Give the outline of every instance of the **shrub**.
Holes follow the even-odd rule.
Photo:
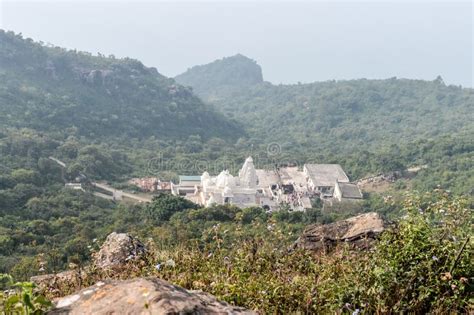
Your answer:
[[[271,217],[264,223],[257,210],[251,212],[254,220],[250,223],[239,220],[232,222],[222,222],[204,230],[202,237],[207,242],[182,242],[177,245],[157,249],[154,245],[150,246],[150,256],[139,263],[131,262],[119,271],[110,274],[93,268],[81,276],[83,286],[105,278],[126,278],[138,276],[156,276],[189,289],[202,290],[228,302],[264,313],[418,313],[437,313],[470,312],[474,308],[468,296],[472,290],[472,279],[474,275],[472,263],[472,211],[468,208],[465,200],[453,197],[441,190],[429,194],[408,196],[404,204],[405,216],[386,231],[372,249],[364,251],[352,250],[345,244],[339,244],[333,252],[317,253],[301,250],[287,250],[293,239],[291,233],[286,230],[287,222],[279,222]],[[63,293],[70,293],[74,288],[69,286]]]
[[[349,251],[342,243],[334,252],[326,254],[315,254],[303,251],[288,252],[289,238],[287,233],[282,232],[282,226],[268,220],[270,229],[263,228],[258,221],[253,222],[251,230],[259,232],[249,239],[242,226],[236,226],[233,240],[219,241],[229,235],[218,226],[208,231],[217,244],[231,244],[228,246],[214,246],[210,244],[204,249],[188,246],[178,246],[162,258],[158,252],[156,260],[162,261],[173,260],[176,264],[172,268],[161,264],[160,270],[150,267],[148,272],[187,288],[203,290],[229,302],[268,313],[309,312],[313,313],[346,312],[386,313],[391,311],[412,313],[466,311],[472,308],[468,299],[470,287],[468,283],[473,278],[472,255],[472,213],[465,200],[451,196],[442,190],[422,195],[411,195],[406,198],[404,205],[405,216],[385,232],[374,248],[368,252]]]
[[[53,304],[43,296],[39,294],[34,290],[35,286],[32,282],[14,282],[12,277],[7,274],[0,274],[0,314],[10,315],[27,314],[44,314]]]

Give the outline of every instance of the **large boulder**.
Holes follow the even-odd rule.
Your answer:
[[[384,223],[378,213],[371,212],[352,217],[348,219],[325,225],[309,225],[295,243],[293,248],[300,248],[317,251],[330,249],[340,242],[349,242],[353,247],[362,248],[368,248],[377,236],[384,231]]]
[[[108,269],[125,264],[127,261],[142,258],[146,253],[145,246],[137,239],[125,233],[118,233],[114,232],[109,234],[98,252],[94,254],[93,262],[98,267],[102,269]]]
[[[120,280],[101,282],[68,296],[58,299],[55,303],[56,308],[47,314],[69,314],[74,315],[93,314],[97,315],[104,314],[110,315],[115,314],[256,314],[255,312],[242,308],[233,306],[225,302],[219,301],[212,295],[198,291],[190,291],[156,278],[138,278],[130,280]]]
[[[31,277],[30,281],[36,284],[40,290],[48,291],[53,294],[60,294],[60,289],[66,285],[68,287],[79,287],[81,284],[82,276],[80,270],[70,270],[52,274],[40,275]]]
[[[109,234],[98,252],[93,255],[93,263],[100,271],[104,271],[116,268],[122,266],[130,261],[134,261],[144,258],[147,253],[147,250],[141,241],[127,234],[114,232]],[[37,285],[42,289],[46,289],[50,291],[61,292],[60,288],[65,286],[74,287],[80,287],[83,281],[84,275],[86,277],[92,266],[86,266],[82,268],[65,271],[53,274],[40,275],[31,277],[31,281]]]

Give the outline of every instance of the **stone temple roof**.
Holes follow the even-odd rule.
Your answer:
[[[273,170],[269,170],[257,169],[256,171],[256,175],[258,179],[259,184],[257,185],[260,187],[265,188],[273,184],[279,184],[280,182],[280,178],[277,172]]]
[[[335,185],[336,181],[341,182],[349,182],[349,179],[339,164],[305,164],[305,168],[307,171],[309,177],[312,181],[315,186],[320,187],[329,187]]]
[[[194,176],[180,175],[179,177],[180,181],[199,181],[201,180],[201,176]]]
[[[363,197],[357,185],[352,183],[344,183],[338,182],[339,187],[342,193],[342,197],[345,198],[349,198],[360,199]]]

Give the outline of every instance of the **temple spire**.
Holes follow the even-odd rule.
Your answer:
[[[243,187],[248,188],[255,188],[257,185],[257,178],[256,171],[254,166],[252,157],[249,156],[246,160],[241,169],[239,172],[240,185]]]

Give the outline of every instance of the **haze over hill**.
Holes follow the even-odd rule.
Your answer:
[[[191,86],[202,99],[214,105],[228,116],[234,118],[246,127],[252,136],[270,141],[307,145],[337,152],[351,151],[357,148],[374,149],[383,145],[406,143],[419,139],[431,139],[439,136],[473,132],[474,110],[474,90],[455,86],[447,86],[440,77],[432,81],[414,80],[392,78],[383,80],[369,80],[365,79],[342,81],[332,81],[287,85],[274,85],[262,80],[260,67],[251,59],[239,55],[215,61],[209,64],[191,68],[186,72],[176,77],[177,82]]]
[[[390,0],[368,1],[269,1],[265,0],[243,1],[182,1],[111,1],[32,1],[2,0],[0,6],[0,28],[21,32],[26,36],[63,47],[124,57],[133,56],[147,65],[156,67],[167,76],[175,76],[191,66],[240,52],[257,60],[264,67],[266,80],[275,84],[320,81],[336,79],[356,79],[361,77],[379,79],[395,76],[407,78],[431,80],[441,74],[446,83],[473,87],[472,36],[473,19],[472,0],[450,1],[396,1]]]
[[[241,54],[238,54],[233,56],[220,59],[208,64],[195,66],[189,69],[185,72],[175,77],[175,80],[183,85],[190,86],[205,100],[216,100],[225,95],[241,88],[248,88],[263,82],[263,76],[261,67],[253,60]]]
[[[66,135],[83,136],[90,138],[115,137],[127,136],[137,138],[158,137],[162,139],[177,139],[197,134],[204,139],[218,135],[222,138],[230,138],[235,139],[244,133],[239,126],[200,101],[192,92],[160,74],[156,69],[145,67],[141,62],[129,58],[119,59],[70,51],[60,48],[49,48],[17,35],[0,31],[0,122],[3,127],[25,127],[42,131],[59,132]]]

